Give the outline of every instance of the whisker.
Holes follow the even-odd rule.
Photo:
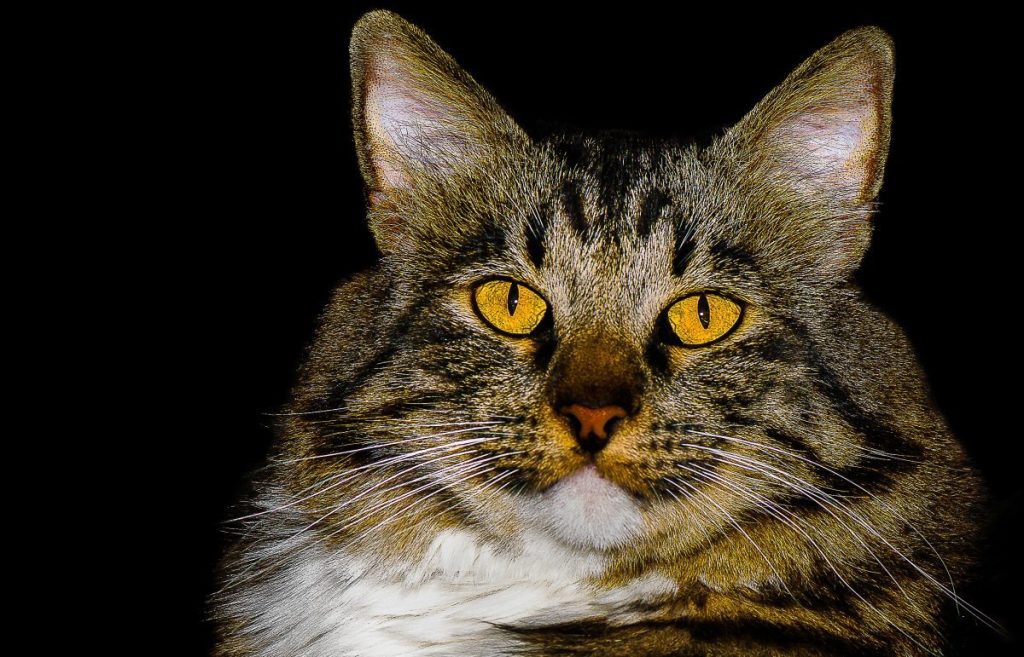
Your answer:
[[[926,652],[941,657],[939,653],[931,650],[925,646],[883,612],[866,600],[841,574],[818,544],[808,535],[793,523],[786,523],[800,533],[804,538],[814,546],[820,556],[824,559],[831,570],[844,586],[864,604],[888,624]],[[775,516],[781,521],[786,522],[781,516]],[[792,517],[801,520],[791,513],[787,513]]]
[[[817,499],[809,495],[803,490],[793,487],[794,490],[808,496],[838,522],[865,550],[889,577],[910,604],[920,613],[922,618],[927,618],[927,614],[916,604],[900,583],[865,541],[846,523],[828,509]],[[732,487],[733,483],[728,478],[696,465],[693,466],[705,472],[706,476],[714,478],[724,485]],[[770,503],[767,499],[743,487],[749,493],[758,497],[765,502]],[[755,502],[755,506],[762,506],[757,501],[747,497]],[[838,573],[833,566],[833,572]],[[805,522],[810,528],[811,524]],[[723,463],[727,461],[719,459]]]
[[[358,494],[342,503],[333,507],[325,514],[316,520],[310,525],[299,532],[301,533],[327,518],[343,510],[359,500],[376,491],[378,496],[431,477],[435,474],[430,472],[408,481],[400,481],[396,484],[378,491],[380,487],[389,482],[398,479],[404,475],[438,461],[445,460],[455,457],[475,453],[475,450],[469,449],[450,454],[446,454],[423,461],[392,475],[366,488],[361,489]],[[372,507],[366,511],[362,512],[364,516],[376,512],[376,507]],[[446,466],[449,468],[464,465],[466,462],[460,462],[452,466]],[[447,468],[442,468],[439,472],[444,472]],[[469,462],[475,460],[470,458]]]
[[[488,488],[519,471],[519,468],[513,468],[498,475],[469,489],[468,494],[485,492]],[[426,523],[446,513],[447,509],[444,508],[427,517],[420,519],[414,524],[399,530],[401,534],[413,532],[419,529],[421,525]],[[487,497],[488,500],[514,481],[510,479],[496,489],[493,489]],[[480,473],[474,473],[475,476]]]
[[[308,500],[323,494],[350,481],[365,471],[371,471],[410,460],[417,456],[441,450],[471,445],[482,444],[496,439],[492,436],[481,438],[467,439],[430,447],[415,451],[398,455],[379,461],[348,469],[305,488],[295,495],[300,495],[311,488],[317,486],[322,486],[327,483],[333,481],[330,485],[320,489],[312,494],[289,502],[274,508],[260,511],[236,518],[227,522],[236,522],[261,516],[287,509]]]
[[[275,461],[280,464],[290,464],[307,461],[329,458],[400,445],[421,441],[434,439],[446,436],[482,431],[486,427],[471,427],[449,431],[412,437],[396,441],[381,443],[375,443],[368,446],[311,456]],[[487,424],[487,428],[498,425],[502,423]]]
[[[790,591],[781,575],[763,550],[741,526],[737,520],[711,497],[697,487],[686,484],[693,492],[701,496],[717,508],[737,531],[739,531],[755,549],[761,556],[772,571],[782,588],[792,597],[796,599]],[[685,465],[680,467],[687,469]]]
[[[472,473],[467,476],[463,476],[456,480],[442,479],[445,483],[441,487],[425,496],[416,499],[415,503],[420,503],[447,489],[457,485],[470,478],[497,469],[487,464],[493,461],[519,452],[500,453],[477,461],[470,460],[471,465],[467,468],[465,463],[450,467],[463,467],[463,470],[456,470],[455,476],[464,475],[468,471]],[[431,481],[426,484],[405,493],[383,504],[377,506],[361,514],[344,525],[328,534],[325,539],[329,538],[354,525],[360,520],[397,503],[402,500],[415,495],[437,484],[437,481]],[[355,542],[376,528],[371,528],[353,539],[349,542]],[[411,509],[414,505],[410,504],[405,506],[405,510]],[[485,465],[485,469],[479,470]]]
[[[284,552],[279,559],[265,565],[250,576],[251,571],[265,561],[264,557],[257,558],[244,569],[232,577],[221,587],[220,592],[228,590],[251,577],[271,570],[300,554],[324,543],[370,515],[417,494],[437,483],[429,480],[428,483],[413,489],[402,495],[368,509],[331,532],[294,550],[289,550],[286,545],[304,534],[312,525],[277,543],[278,552]],[[425,501],[440,492],[474,476],[496,469],[488,463],[505,456],[517,454],[523,452],[507,452],[488,457],[478,457],[442,469],[442,471],[456,469],[455,474],[466,474],[467,469],[471,473],[456,482],[450,482],[443,486],[439,490],[422,497],[418,501]],[[425,476],[406,483],[411,483],[422,480]],[[357,540],[353,538],[349,542]],[[483,472],[478,470],[484,468]]]
[[[899,557],[957,604],[964,607],[977,619],[999,633],[1006,634],[1005,629],[997,622],[960,597],[952,587],[947,587],[905,555],[857,513],[817,487],[792,474],[761,462],[757,462],[759,466],[768,468],[778,473],[784,478],[794,479],[802,485],[816,491],[825,501],[850,517],[883,543]],[[943,567],[952,582],[952,577],[944,561],[926,537],[913,525],[887,503],[876,496],[856,482],[828,467],[804,456],[770,445],[764,445],[743,439],[711,433],[686,429],[687,433],[735,442],[753,448],[790,457],[821,469],[852,485],[880,504],[895,517],[912,530],[932,551]],[[708,451],[729,458],[751,459],[742,456],[702,445],[687,444],[687,446]]]

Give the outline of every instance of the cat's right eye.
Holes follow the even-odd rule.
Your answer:
[[[547,313],[547,304],[540,295],[521,283],[504,279],[495,279],[483,283],[474,288],[472,297],[475,309],[483,320],[492,327],[503,333],[519,336],[525,336],[534,332],[540,325]]]
[[[730,298],[709,292],[692,294],[674,303],[667,311],[667,322],[679,344],[686,347],[696,347],[707,346],[724,338],[738,325],[743,314],[743,306]]]

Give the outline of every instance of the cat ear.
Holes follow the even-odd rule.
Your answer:
[[[867,27],[848,31],[810,57],[765,98],[727,134],[740,156],[747,186],[768,187],[773,198],[786,205],[817,209],[824,223],[820,238],[833,244],[829,259],[838,266],[856,265],[869,245],[871,231],[870,214],[882,182],[882,175],[889,147],[893,74],[893,51],[890,37],[878,27]]]
[[[383,253],[391,252],[405,230],[401,199],[456,175],[488,170],[490,164],[514,148],[529,142],[526,136],[489,94],[464,71],[420,29],[391,12],[377,10],[366,14],[355,24],[350,47],[353,90],[353,124],[360,165],[368,189],[371,208],[370,226]]]

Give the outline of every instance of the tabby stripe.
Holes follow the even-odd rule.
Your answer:
[[[674,247],[672,262],[672,270],[674,275],[679,276],[684,272],[692,257],[696,244],[694,236],[694,227],[691,223],[687,222],[676,227]]]
[[[567,181],[564,182],[560,191],[559,198],[563,214],[568,220],[571,226],[582,238],[586,237],[587,232],[589,227],[589,223],[585,215],[582,201],[579,190],[573,182]]]
[[[544,244],[549,222],[537,219],[529,219],[527,224],[526,237],[526,247],[528,256],[532,262],[538,269],[542,267],[546,253]]]
[[[920,448],[910,441],[905,439],[874,416],[859,407],[848,394],[842,381],[823,363],[814,346],[809,344],[808,348],[812,353],[812,362],[816,369],[818,375],[816,379],[819,389],[831,402],[835,411],[873,447],[890,453],[899,454],[917,459],[922,456]],[[891,464],[900,463],[906,465],[913,465],[906,461],[890,461]]]
[[[636,227],[637,235],[641,238],[648,238],[655,225],[662,214],[663,210],[671,204],[671,200],[669,196],[660,190],[651,190],[644,198],[641,202],[641,207],[637,221]]]
[[[717,271],[722,271],[737,274],[741,274],[757,269],[755,258],[751,252],[741,245],[720,240],[712,244],[709,249],[712,259],[712,267]]]
[[[644,646],[646,655],[669,657],[702,657],[720,653],[723,643],[734,649],[746,646],[759,653],[767,647],[787,651],[814,648],[817,655],[822,647],[827,654],[837,657],[889,657],[889,649],[868,645],[855,639],[837,636],[824,628],[790,628],[755,619],[715,620],[684,619],[673,621],[642,621],[624,626],[612,626],[599,621],[581,621],[535,628],[520,628],[504,625],[498,626],[524,640],[530,645],[542,649],[544,655],[600,655],[623,654],[615,650],[624,645]],[[645,646],[642,639],[644,635],[657,636],[658,641]],[[665,632],[678,632],[679,637],[666,637]]]

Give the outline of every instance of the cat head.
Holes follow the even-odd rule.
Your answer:
[[[876,27],[849,31],[810,57],[735,126],[705,147],[626,134],[558,135],[532,140],[481,86],[420,30],[389,12],[372,12],[356,24],[351,44],[354,137],[367,190],[370,226],[383,257],[374,274],[340,287],[300,385],[287,430],[303,486],[360,473],[334,492],[341,498],[405,494],[405,501],[364,511],[368,529],[401,509],[400,527],[430,513],[497,532],[530,526],[576,548],[610,550],[672,530],[695,542],[757,501],[723,484],[723,473],[759,482],[756,494],[779,500],[794,493],[772,478],[771,468],[783,467],[809,482],[830,483],[820,465],[841,474],[873,453],[914,453],[915,436],[889,422],[888,405],[898,401],[908,417],[926,412],[914,362],[897,328],[860,300],[852,276],[870,242],[872,216],[888,149],[893,62],[890,38]]]

